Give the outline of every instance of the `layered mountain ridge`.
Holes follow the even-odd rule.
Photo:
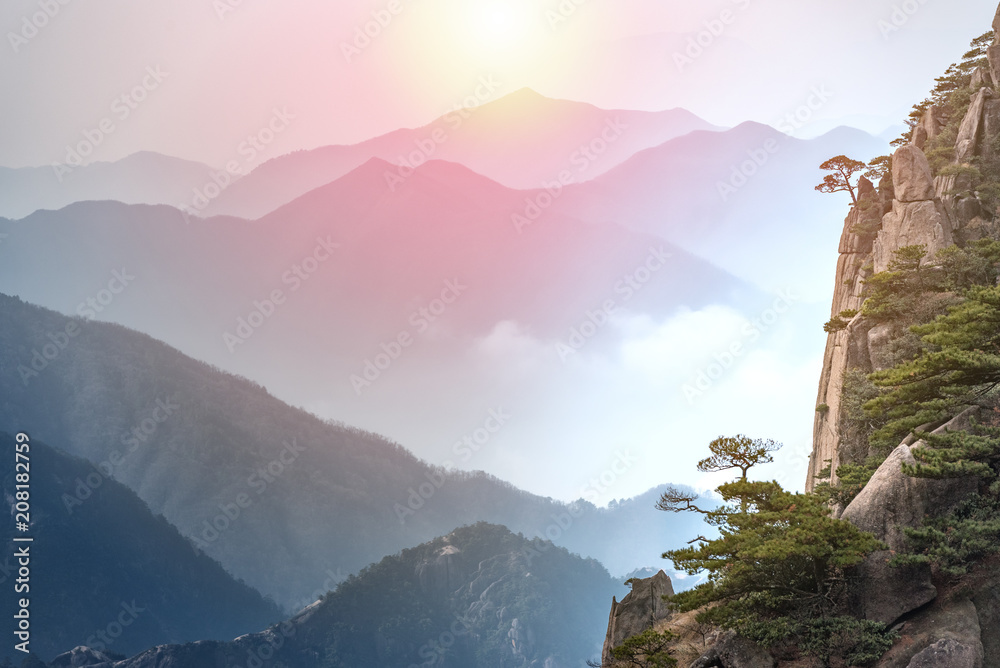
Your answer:
[[[161,517],[154,516],[136,494],[111,477],[113,471],[70,456],[33,436],[33,429],[19,443],[27,442],[30,479],[30,526],[28,532],[17,532],[12,521],[4,525],[4,548],[0,555],[0,582],[13,589],[22,560],[19,554],[28,545],[30,572],[23,594],[30,602],[30,620],[34,632],[25,648],[47,660],[79,644],[115,654],[132,655],[154,644],[208,639],[225,640],[271,625],[282,617],[281,609],[246,584],[236,581],[219,563],[192,549],[192,545]],[[14,470],[8,467],[0,481],[6,505],[13,511],[18,488]],[[6,461],[15,462],[15,436],[0,432],[0,452]],[[18,606],[14,596],[3,596],[4,620],[13,619]],[[4,644],[0,656],[21,657],[8,642]],[[31,543],[14,542],[14,536],[31,536]]]
[[[455,527],[484,520],[502,524],[530,536],[546,536],[577,553],[598,557],[619,573],[656,561],[663,547],[689,533],[693,518],[661,519],[653,508],[657,490],[611,508],[599,509],[587,500],[567,504],[529,494],[483,473],[467,473],[428,465],[398,445],[376,435],[323,421],[274,399],[262,386],[221,372],[142,335],[117,326],[64,316],[0,296],[0,364],[3,401],[0,405],[0,424],[20,425],[41,440],[60,444],[111,473],[227,569],[287,607],[301,605],[332,573],[350,574],[381,557],[452,531]],[[74,495],[74,480],[65,480],[65,493]],[[642,536],[641,545],[614,536]]]

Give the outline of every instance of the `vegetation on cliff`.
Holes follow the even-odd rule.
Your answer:
[[[682,493],[664,494],[659,507],[670,512],[697,512],[703,514],[707,523],[717,528],[720,537],[712,541],[699,536],[697,546],[666,552],[664,557],[672,560],[676,568],[693,574],[708,573],[708,580],[694,589],[674,595],[673,604],[680,611],[700,610],[697,621],[736,630],[741,636],[773,650],[778,655],[800,652],[827,660],[838,656],[853,665],[866,665],[878,659],[891,645],[893,636],[879,623],[858,619],[848,614],[847,595],[850,569],[860,564],[868,554],[884,547],[878,540],[849,523],[832,517],[830,507],[820,495],[787,492],[776,482],[755,482],[747,479],[751,468],[771,460],[771,455],[779,446],[773,442],[739,437],[716,439],[710,446],[713,455],[697,464],[700,471],[740,470],[740,477],[716,488],[724,504],[709,511],[695,505],[696,497]]]
[[[893,145],[916,143],[926,153],[939,195],[948,207],[965,207],[955,224],[955,244],[929,254],[926,245],[910,245],[896,250],[887,270],[864,278],[860,312],[843,313],[826,324],[828,333],[847,329],[858,316],[867,330],[867,353],[874,371],[851,368],[843,376],[840,415],[840,460],[834,485],[829,467],[821,473],[817,493],[842,509],[860,493],[876,470],[901,442],[921,444],[911,450],[915,463],[902,467],[909,477],[937,480],[965,480],[971,493],[958,505],[926,518],[921,526],[904,528],[908,548],[895,556],[893,566],[931,565],[937,574],[960,579],[980,561],[1000,551],[1000,241],[995,217],[1000,203],[1000,134],[989,128],[995,113],[990,106],[990,95],[979,90],[991,85],[986,51],[995,39],[992,31],[975,39],[960,63],[950,66],[926,100],[915,106],[908,121],[908,132]],[[984,106],[978,121],[987,129],[973,130],[976,114],[968,114],[973,102]],[[863,444],[852,452],[851,439]],[[887,157],[879,163],[892,165]]]

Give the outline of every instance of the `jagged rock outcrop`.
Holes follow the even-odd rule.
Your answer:
[[[916,463],[914,452],[926,444],[909,436],[890,454],[864,489],[839,515],[885,542],[888,549],[871,555],[854,572],[848,601],[856,616],[896,626],[901,638],[878,663],[876,668],[1000,668],[1000,557],[964,576],[961,588],[933,575],[929,566],[889,567],[893,554],[906,546],[904,528],[919,526],[927,517],[944,516],[978,489],[972,479],[935,480],[912,478],[903,473],[903,465]],[[939,107],[929,107],[914,128],[910,144],[899,148],[892,158],[891,177],[883,178],[874,197],[869,192],[851,211],[845,223],[836,278],[832,315],[861,309],[861,283],[873,273],[887,270],[900,247],[923,244],[929,257],[946,247],[997,235],[997,217],[973,190],[972,166],[982,167],[981,158],[993,159],[1000,150],[1000,98],[995,87],[1000,80],[1000,8],[993,23],[998,34],[988,53],[990,68],[973,71],[970,84],[974,91],[965,117],[947,120]],[[827,408],[817,413],[807,489],[815,488],[815,474],[830,464],[834,484],[838,465],[863,461],[869,454],[866,439],[852,437],[844,406],[845,379],[892,366],[896,360],[895,348],[908,331],[896,321],[876,322],[855,314],[845,326],[829,335],[817,402]],[[956,128],[953,168],[934,178],[924,150],[941,148],[942,131],[947,123]],[[926,425],[920,429],[937,433],[967,429],[980,410],[971,408],[943,425]],[[876,201],[882,217],[876,224],[858,225]],[[875,235],[868,251],[850,235],[874,229]],[[928,313],[942,312],[947,302],[943,295],[940,302],[928,304]]]
[[[978,89],[984,87],[992,87],[994,84],[992,76],[989,71],[981,67],[977,67],[973,72],[971,76],[971,87],[974,89]]]
[[[938,107],[929,107],[915,127],[910,144],[899,148],[892,157],[892,168],[874,193],[859,185],[859,200],[844,222],[831,316],[861,309],[863,281],[873,273],[887,270],[895,251],[910,245],[925,245],[929,257],[954,243],[966,243],[996,232],[995,217],[970,189],[971,180],[961,172],[934,178],[922,146],[941,135],[944,120]],[[855,369],[866,373],[889,366],[892,358],[885,353],[902,332],[857,316],[843,329],[829,334],[816,406],[823,407],[815,416],[813,452],[805,488],[812,491],[816,483],[815,476],[829,464],[834,484],[838,465],[864,460],[869,452],[843,429],[843,380],[846,373]],[[991,73],[982,72],[976,80],[985,83],[975,95],[957,133],[955,165],[966,165],[977,156],[990,156],[997,150],[994,145],[1000,136],[1000,98],[992,88],[1000,73],[1000,40],[990,50]]]
[[[956,144],[956,163],[961,164],[966,163],[975,155],[977,146],[982,136],[984,121],[983,117],[987,102],[994,97],[993,90],[983,87],[973,97],[968,111],[959,129]]]
[[[841,239],[832,311],[833,317],[846,311],[860,310],[862,281],[869,275],[864,266],[869,263],[876,232],[881,224],[883,204],[879,194],[887,189],[883,186],[876,192],[867,179],[863,179],[859,187],[859,204],[852,209],[846,220]],[[839,460],[835,446],[840,440],[839,416],[841,411],[841,380],[851,361],[866,357],[855,350],[861,342],[855,334],[856,327],[853,319],[846,329],[830,334],[826,350],[817,405],[827,406],[827,410],[817,412],[814,428],[814,453],[810,463],[808,488],[812,488],[813,481],[827,460]]]
[[[917,148],[924,149],[927,141],[932,140],[939,135],[944,125],[940,110],[937,106],[931,106],[914,129],[914,133],[912,138],[912,142]]]
[[[992,78],[994,82],[1000,81],[1000,7],[994,19],[992,27],[996,35],[993,45],[988,49],[987,54],[991,72]]]
[[[509,639],[514,657],[518,659],[523,663],[528,663],[534,651],[535,639],[534,633],[532,629],[522,624],[518,618],[514,618],[511,622],[511,627],[507,634]]]
[[[933,200],[935,196],[933,176],[929,163],[922,150],[913,145],[907,145],[898,149],[892,157],[892,174],[895,198],[898,202],[905,203]]]
[[[669,619],[672,615],[667,602],[663,597],[671,597],[674,593],[671,580],[661,569],[657,574],[649,578],[633,580],[632,589],[619,603],[613,596],[607,633],[602,652],[602,665],[607,666],[611,665],[611,651],[629,637],[640,633],[652,627],[656,622]]]
[[[873,245],[874,272],[886,271],[892,259],[894,251],[905,246],[923,244],[931,254],[953,243],[951,222],[943,204],[936,195],[936,187],[928,161],[922,150],[913,145],[908,145],[897,150],[892,159],[892,177],[894,192],[892,210],[883,217],[881,228]]]
[[[950,222],[942,202],[931,199],[904,203],[896,199],[893,203],[893,210],[883,218],[883,228],[875,242],[874,257],[874,269],[876,273],[888,270],[894,251],[906,246],[923,245],[927,247],[929,255],[952,244],[953,238]]]

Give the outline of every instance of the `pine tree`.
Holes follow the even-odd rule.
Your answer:
[[[994,38],[994,33],[991,31],[974,39],[970,44],[970,50],[964,54],[960,62],[951,64],[942,77],[937,77],[935,85],[928,98],[914,106],[906,121],[908,128],[902,136],[891,142],[891,146],[901,146],[910,142],[913,129],[931,106],[937,106],[941,115],[950,123],[960,123],[964,114],[961,103],[954,94],[969,87],[973,70],[977,67],[988,67],[986,53]]]
[[[817,191],[825,193],[847,192],[851,195],[853,204],[858,204],[855,186],[852,182],[853,175],[869,167],[864,163],[841,155],[830,159],[821,164],[820,168],[832,172],[825,176],[823,182],[815,187]]]
[[[677,665],[677,660],[670,655],[669,648],[677,636],[668,631],[658,632],[651,628],[643,632],[629,637],[612,650],[613,666],[617,668],[633,667],[638,668],[671,668]]]
[[[964,574],[975,561],[1000,551],[1000,482],[997,475],[1000,470],[1000,428],[983,426],[973,422],[969,431],[957,431],[940,434],[918,433],[925,445],[912,451],[917,464],[904,466],[904,473],[914,477],[936,479],[972,478],[978,480],[978,491],[949,514],[928,520],[921,527],[904,529],[908,542],[908,550],[894,559],[894,564],[929,563],[948,575],[957,576]]]
[[[866,410],[883,414],[889,418],[888,424],[873,435],[875,441],[891,447],[921,424],[939,422],[968,406],[977,405],[1000,384],[1000,287],[978,287],[969,289],[962,303],[952,308],[947,315],[913,329],[929,347],[915,359],[900,364],[894,368],[872,374],[871,379],[878,386],[888,389],[887,393],[866,404]]]
[[[708,581],[692,589],[675,595],[671,603],[681,611],[700,610],[697,621],[737,630],[740,634],[765,646],[792,640],[820,657],[836,653],[853,658],[858,665],[868,660],[867,650],[859,654],[858,646],[882,648],[878,656],[892,643],[883,626],[864,622],[845,616],[840,603],[846,587],[848,569],[861,563],[865,556],[884,546],[870,534],[831,516],[830,506],[820,496],[784,491],[777,482],[750,482],[746,475],[755,464],[745,460],[741,470],[741,478],[716,488],[724,503],[711,511],[699,508],[693,495],[676,494],[661,500],[660,508],[674,512],[689,511],[706,515],[706,522],[719,528],[720,538],[713,540],[697,537],[698,545],[668,552],[662,556],[673,561],[675,567],[692,575],[707,574]],[[757,449],[759,463],[770,460],[776,444],[764,440],[768,447]],[[739,452],[745,452],[755,442],[739,436],[728,441],[742,445]],[[728,462],[717,454],[705,461],[721,468]],[[851,629],[848,641],[840,637],[844,629]]]

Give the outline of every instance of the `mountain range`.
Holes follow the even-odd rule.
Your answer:
[[[698,533],[698,518],[667,516],[653,509],[659,491],[601,510],[585,499],[567,504],[529,494],[484,473],[450,470],[421,461],[399,445],[372,433],[324,421],[280,402],[259,385],[195,361],[146,336],[118,326],[66,317],[5,296],[0,297],[0,424],[30,426],[32,438],[62,445],[70,454],[92,461],[101,478],[111,477],[134,490],[155,514],[160,514],[229,571],[293,612],[331,585],[381,557],[479,521],[492,521],[529,536],[548,539],[579,554],[596,558],[618,574],[657,563],[660,552]],[[75,478],[63,477],[57,496],[81,497]]]
[[[152,335],[191,356],[260,382],[281,399],[326,416],[389,435],[441,463],[453,458],[448,447],[499,405],[522,412],[521,425],[545,418],[545,397],[568,396],[552,385],[566,383],[567,354],[583,347],[583,355],[612,354],[622,335],[605,311],[666,318],[681,308],[696,309],[717,303],[756,313],[768,299],[751,286],[661,238],[611,223],[589,224],[557,212],[520,231],[511,220],[536,193],[510,190],[453,163],[433,162],[420,168],[393,192],[382,178],[389,164],[375,158],[343,178],[311,192],[257,221],[220,217],[187,222],[173,208],[83,202],[55,212],[41,211],[17,222],[0,222],[2,264],[0,281],[11,294],[58,311],[113,321]],[[111,297],[106,288],[124,268],[129,283]],[[582,327],[591,334],[585,342],[574,338],[573,331]],[[440,389],[432,396],[422,390],[429,385]],[[521,356],[525,353],[536,360],[528,366]],[[282,303],[271,305],[276,290]]]
[[[131,655],[156,644],[207,639],[224,640],[269,626],[283,617],[280,608],[249,586],[234,579],[219,563],[192,549],[191,544],[161,516],[154,516],[140,497],[91,463],[70,455],[29,434],[30,533],[17,532],[12,522],[3,524],[0,581],[12,590],[18,578],[27,587],[19,592],[30,601],[30,620],[34,633],[28,648],[46,659],[82,644],[115,654]],[[5,467],[1,484],[7,507],[12,511],[18,490],[13,467]],[[15,462],[15,436],[4,432],[0,436],[0,452],[6,461]],[[3,619],[14,619],[19,596],[2,596]],[[21,657],[10,642],[4,642],[0,656]],[[33,542],[13,542],[14,536],[31,536]],[[26,578],[18,570],[27,563],[29,572]],[[20,554],[27,548],[27,562]]]
[[[809,242],[825,235],[799,223],[802,210],[821,228],[827,210],[834,219],[840,202],[813,193],[821,161],[844,150],[866,159],[878,154],[879,140],[845,128],[804,142],[755,123],[717,129],[685,111],[632,112],[548,99],[526,89],[470,109],[456,109],[424,127],[394,132],[353,146],[324,147],[273,158],[245,174],[149,153],[55,172],[51,167],[0,170],[0,333],[0,428],[29,431],[52,466],[43,483],[48,500],[87,510],[71,531],[53,506],[37,525],[56,553],[80,556],[55,584],[75,596],[109,574],[91,562],[120,569],[122,590],[108,589],[94,606],[59,608],[43,590],[42,616],[65,632],[38,647],[45,658],[90,639],[76,639],[120,601],[156,600],[148,621],[136,622],[109,651],[129,653],[170,642],[116,666],[142,668],[164,661],[239,661],[271,647],[286,665],[412,665],[446,620],[471,613],[470,634],[435,657],[446,665],[577,665],[595,652],[608,597],[619,588],[608,575],[642,571],[704,530],[696,517],[659,514],[654,507],[664,487],[603,505],[633,471],[649,467],[632,451],[631,409],[652,398],[624,395],[600,381],[607,367],[620,364],[631,335],[686,314],[720,308],[750,320],[773,303],[775,290],[790,283],[805,291],[834,244]],[[594,464],[572,504],[533,494],[483,472],[532,468],[558,480],[568,448]],[[679,476],[667,466],[653,478],[667,484]],[[298,636],[278,649],[273,643],[290,627]],[[815,315],[806,307],[787,319],[807,321]],[[190,623],[175,618],[185,604],[193,611]],[[577,418],[586,412],[600,417],[594,428]],[[284,614],[292,621],[257,632]]]
[[[162,666],[200,666],[261,665],[312,668],[439,666],[446,668],[484,668],[492,666],[571,668],[599,655],[608,597],[624,592],[595,561],[581,559],[544,541],[513,535],[505,528],[480,522],[382,560],[341,584],[337,589],[287,621],[228,642],[201,641],[182,645],[161,645],[126,660],[114,661],[102,653],[82,648],[57,658],[52,664],[112,668],[152,668]]]
[[[112,200],[128,203],[167,204],[203,215],[232,215],[249,219],[257,219],[313,189],[332,182],[377,156],[393,164],[389,172],[399,174],[398,167],[416,167],[433,158],[462,163],[479,173],[513,188],[535,188],[568,167],[576,168],[597,150],[601,157],[583,177],[590,180],[639,151],[696,130],[720,129],[681,109],[656,112],[600,109],[589,104],[546,98],[527,88],[501,97],[493,84],[484,87],[475,107],[457,107],[422,127],[398,130],[354,145],[324,147],[277,156],[257,166],[237,161],[238,168],[233,171],[147,152],[139,153],[115,162],[98,162],[74,167],[67,158],[56,167],[0,168],[0,217],[21,218],[38,209],[59,209],[75,201]]]

